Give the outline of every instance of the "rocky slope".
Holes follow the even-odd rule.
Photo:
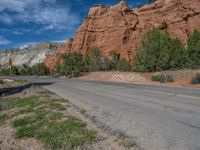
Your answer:
[[[140,42],[143,35],[151,28],[157,28],[161,30],[166,30],[174,37],[178,37],[185,45],[188,37],[194,29],[200,29],[200,0],[159,0],[151,4],[142,7],[138,9],[132,9],[128,7],[125,1],[121,0],[119,3],[113,6],[109,7],[101,5],[96,5],[89,10],[88,16],[78,30],[77,30],[73,41],[70,39],[70,45],[64,47],[61,51],[60,48],[56,54],[45,60],[46,63],[50,68],[54,66],[48,64],[56,63],[60,60],[59,54],[71,52],[80,52],[84,54],[88,52],[92,48],[99,48],[105,56],[109,57],[112,50],[116,50],[120,53],[122,58],[126,58],[129,62],[134,55],[136,49],[140,46]],[[62,51],[62,53],[58,52]]]
[[[16,66],[21,66],[24,64],[31,66],[36,65],[34,64],[42,63],[46,57],[54,53],[61,44],[48,42],[44,42],[36,45],[34,45],[21,49],[12,50],[13,65]],[[8,60],[11,54],[11,50],[6,50],[8,51],[0,51],[0,57],[1,65],[4,67],[8,67]]]

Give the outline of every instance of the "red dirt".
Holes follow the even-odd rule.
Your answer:
[[[175,81],[174,82],[164,83],[156,82],[151,80],[151,77],[156,74],[160,73],[162,72],[146,73],[142,73],[124,72],[94,72],[82,77],[80,77],[80,79],[87,80],[98,80],[111,81],[118,82],[144,84],[155,84],[173,86],[183,87],[187,87],[200,88],[200,84],[193,85],[191,84],[191,80],[195,75],[198,72],[200,72],[200,70],[181,70],[177,71],[164,71],[161,73],[165,74],[169,74],[173,76]]]

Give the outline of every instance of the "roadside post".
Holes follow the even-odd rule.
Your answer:
[[[1,54],[2,56],[1,51],[0,49],[0,77],[1,75],[1,68],[2,70],[1,63]]]
[[[9,62],[10,70],[10,79],[12,75],[12,58],[9,58]]]

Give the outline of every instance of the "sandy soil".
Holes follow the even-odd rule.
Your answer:
[[[138,73],[126,72],[116,72],[112,71],[114,72],[93,72],[85,76],[81,77],[80,78],[80,79],[91,80],[103,80],[108,81],[125,82],[130,82],[141,83],[145,83],[150,82],[150,80],[144,77]]]
[[[94,72],[82,77],[80,77],[80,79],[87,80],[102,80],[107,81],[122,82],[126,83],[149,84],[167,85],[171,86],[190,87],[196,88],[200,88],[200,84],[193,85],[191,84],[191,80],[195,75],[198,72],[200,72],[200,70],[180,70],[178,71],[168,71],[149,73],[143,73],[125,72],[114,72],[116,71],[110,72]],[[151,77],[156,74],[159,74],[157,73],[161,73],[173,75],[175,82],[165,83],[155,82],[151,80]]]

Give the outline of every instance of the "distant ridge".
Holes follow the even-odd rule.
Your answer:
[[[11,55],[11,51],[12,52],[13,64],[15,66],[21,66],[25,64],[29,66],[32,66],[39,63],[42,63],[46,57],[52,54],[56,51],[59,46],[63,45],[63,43],[58,43],[46,41],[38,44],[32,44],[28,45],[25,47],[20,49],[20,48],[15,49],[11,50],[4,50],[0,51],[0,61],[1,65],[5,68],[8,67],[8,59]]]

